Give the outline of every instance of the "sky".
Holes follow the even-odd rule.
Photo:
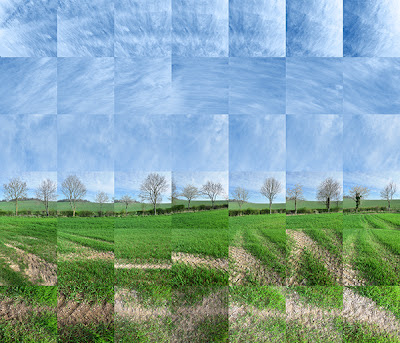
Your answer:
[[[140,188],[142,183],[150,173],[156,173],[160,175],[165,177],[167,181],[168,187],[167,191],[161,194],[163,203],[170,202],[171,190],[171,172],[167,171],[152,171],[148,172],[140,171],[133,171],[129,172],[115,172],[114,176],[115,178],[115,198],[118,199],[125,195],[129,195],[137,201],[140,201]]]
[[[342,169],[346,172],[366,172],[389,171],[400,170],[400,115],[354,115],[344,117],[344,136],[343,145],[345,148],[343,156],[344,164]]]
[[[299,115],[288,115],[286,125],[286,170],[290,172],[299,171],[341,171],[343,164],[342,149],[343,121],[341,116],[337,115],[309,115],[305,116]]]
[[[229,126],[229,171],[284,171],[286,167],[286,119],[284,115],[230,115]]]
[[[287,52],[287,56],[328,57],[342,57],[343,31],[343,0],[310,0],[306,1],[290,0],[286,0],[287,19],[287,39],[286,44]]]
[[[400,23],[398,19],[400,16],[400,4],[398,0],[381,0],[357,1],[345,0],[344,3],[343,52],[344,56],[355,57],[361,56],[376,57],[398,57],[400,54],[400,46],[398,43],[400,39]]]
[[[229,0],[229,38],[230,42],[229,51],[230,56],[236,57],[240,56],[245,57],[286,57],[286,5],[285,0],[253,0],[245,2],[241,0]]]
[[[260,190],[264,183],[265,179],[272,177],[276,179],[281,183],[282,187],[281,192],[277,194],[277,196],[273,203],[285,203],[286,191],[286,177],[285,172],[275,172],[246,171],[242,172],[231,172],[229,176],[229,188],[230,196],[232,196],[232,193],[236,187],[240,187],[245,189],[249,191],[249,198],[248,202],[255,203],[265,203],[269,202],[265,197],[260,194]]]
[[[291,114],[338,114],[342,113],[343,94],[343,82],[342,59],[338,58],[315,58],[307,57],[305,58],[295,57],[293,58],[287,58],[286,69],[286,85],[287,89],[286,98],[286,113]]]
[[[204,184],[210,181],[221,184],[223,188],[223,194],[217,195],[217,200],[225,200],[228,194],[229,180],[229,173],[225,171],[226,172],[173,172],[172,175],[173,180],[177,188],[178,194],[182,191],[185,186],[190,185],[197,187],[200,190]],[[207,197],[200,195],[194,200],[201,200],[208,199]],[[181,199],[186,199],[183,197],[178,197]]]
[[[294,188],[297,183],[301,184],[303,187],[303,195],[306,200],[311,201],[317,201],[316,196],[318,187],[324,180],[328,178],[332,178],[337,181],[343,186],[343,172],[320,172],[308,171],[306,172],[286,172],[286,185],[287,189]]]

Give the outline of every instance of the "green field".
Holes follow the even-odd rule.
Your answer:
[[[245,203],[242,205],[242,209],[269,209],[269,204],[265,203]],[[273,203],[272,205],[272,209],[284,209],[286,208],[286,204],[284,203]],[[229,204],[229,209],[232,210],[239,210],[240,208],[237,202],[230,201]]]
[[[355,286],[359,284],[383,286],[393,286],[399,284],[400,280],[400,233],[398,230],[378,229],[344,229],[344,258],[347,263],[349,271],[354,275],[353,280],[350,285]]]
[[[56,234],[57,220],[53,218],[26,218],[0,217],[0,285],[55,285],[57,281],[56,268],[56,242],[57,238]]]
[[[289,229],[335,229],[343,227],[343,213],[319,213],[321,214],[289,215],[286,218],[286,228]]]
[[[355,229],[365,228],[390,229],[400,229],[400,213],[359,213],[355,214],[344,214],[343,218],[343,222],[344,228]]]
[[[302,208],[313,209],[326,209],[326,207],[324,203],[319,201],[299,201],[297,204],[297,208],[298,210]],[[292,200],[287,200],[286,205],[286,209],[289,210],[295,210],[294,201]],[[341,208],[342,208],[343,204],[342,201],[337,202],[332,202],[331,207],[332,209]]]
[[[231,272],[235,280],[235,284],[253,284],[264,285],[268,284],[277,285],[283,285],[285,277],[285,257],[286,249],[285,214],[275,214],[271,215],[229,217],[230,250]]]
[[[367,200],[362,200],[361,205],[361,210],[362,208],[371,207],[386,207],[387,205],[387,201],[385,200],[372,200],[365,199]],[[345,198],[343,202],[343,207],[346,208],[355,208],[355,201],[351,199]],[[395,199],[391,201],[391,208],[394,209],[400,209],[400,199]]]

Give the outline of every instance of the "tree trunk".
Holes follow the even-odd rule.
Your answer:
[[[390,213],[390,201],[388,201],[388,210]]]
[[[45,206],[46,206],[46,209],[47,217],[49,217],[49,206],[47,202]]]
[[[188,198],[188,211],[190,208],[190,200]]]
[[[327,204],[328,214],[330,211],[330,199],[328,196],[327,200]]]
[[[16,206],[15,204],[16,208],[15,206],[15,212],[16,214],[14,215],[18,216],[18,201],[16,198]]]
[[[127,216],[127,214],[128,210],[127,212],[128,205],[126,203],[126,207],[125,216]]]
[[[154,215],[158,214],[156,212],[156,203],[154,203]]]
[[[269,213],[272,214],[272,203],[270,200],[269,207]]]
[[[76,209],[76,207],[73,207],[73,217],[75,217]]]
[[[295,199],[295,213],[297,216],[297,199]]]
[[[211,199],[212,203],[212,208],[214,208],[214,201],[215,200]]]

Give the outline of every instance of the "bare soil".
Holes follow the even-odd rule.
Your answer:
[[[84,260],[82,259],[89,260],[113,260],[114,258],[114,253],[111,251],[103,252],[105,251],[99,251],[74,243],[75,249],[76,251],[72,253],[66,254],[58,254],[58,257],[57,255],[59,261],[69,261]]]
[[[33,314],[38,315],[42,313],[49,312],[55,312],[55,308],[47,306],[33,306],[26,303],[20,299],[5,298],[0,300],[0,320],[3,320],[15,322],[21,322],[25,319],[31,317]]]
[[[28,277],[31,282],[38,285],[49,286],[56,285],[57,281],[57,265],[46,261],[35,255],[27,252],[8,243],[3,243],[8,247],[14,249],[18,255],[22,258],[24,262],[27,267],[24,272]]]
[[[141,264],[125,263],[116,262],[113,266],[117,269],[171,269],[171,264],[164,263],[163,265],[162,263],[156,264],[145,263]]]
[[[114,308],[113,304],[105,302],[101,303],[93,301],[89,302],[79,302],[68,299],[63,295],[58,295],[57,313],[58,325],[59,327],[81,323],[82,324],[93,324],[106,323],[104,324],[112,323],[113,320]]]
[[[184,263],[193,267],[202,266],[218,269],[225,271],[229,271],[229,264],[228,260],[221,258],[204,257],[204,256],[189,254],[181,252],[172,252],[172,261],[177,262]]]

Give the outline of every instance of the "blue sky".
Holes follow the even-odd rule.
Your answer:
[[[303,56],[326,57],[342,57],[342,50],[343,36],[342,32],[343,22],[343,0],[310,0],[306,1],[290,0],[286,0],[287,18],[287,56]]]
[[[287,105],[286,109],[286,113],[293,114],[342,114],[343,92],[342,58],[307,58],[287,58],[286,69],[286,77],[287,90],[286,101]]]
[[[245,189],[249,191],[249,198],[248,202],[261,203],[267,203],[269,202],[265,197],[260,194],[260,190],[264,182],[267,178],[274,177],[281,183],[282,187],[282,191],[279,193],[273,203],[284,203],[286,194],[286,177],[285,172],[262,172],[246,171],[244,172],[231,172],[229,176],[229,188],[230,196],[236,187],[240,187]]]
[[[99,171],[113,171],[114,167],[113,148],[112,149],[113,139],[113,129],[114,117],[107,115],[58,115],[58,171],[78,172]]]
[[[55,57],[57,54],[57,1],[52,0],[34,1],[12,0],[2,0],[0,4],[0,56],[5,57],[40,57],[44,56]]]
[[[230,32],[229,36],[230,42],[229,50],[230,56],[267,57],[286,57],[286,7],[285,0],[254,0],[245,2],[241,0],[229,0],[229,24]]]
[[[124,172],[137,171],[171,170],[172,146],[172,127],[171,116],[159,115],[146,116],[118,115],[115,116],[114,139],[115,170]]]
[[[228,66],[228,58],[180,58],[176,57],[172,59],[172,90],[173,94],[171,110],[173,114],[224,114],[228,113],[228,91],[229,87]]]
[[[285,59],[281,58],[229,58],[229,68],[230,72],[229,85],[229,114],[258,114],[285,113],[285,94],[286,88],[285,69]]]
[[[400,4],[398,0],[378,0],[362,1],[344,0],[344,21],[343,50],[344,56],[359,57],[357,56],[372,57],[396,57],[400,56],[400,46],[398,43],[400,39]]]
[[[95,197],[98,192],[105,192],[109,198],[109,202],[112,202],[112,198],[114,197],[114,172],[106,172],[102,171],[92,172],[68,172],[60,171],[57,173],[58,199],[66,199],[62,192],[62,183],[68,176],[72,175],[76,175],[85,186],[87,190],[87,195],[83,198],[90,201],[95,201]]]
[[[2,172],[23,171],[57,171],[57,127],[56,116],[52,115],[0,115],[0,126],[1,130],[0,139],[0,163]]]
[[[104,0],[58,0],[57,21],[57,53],[59,57],[110,57],[114,56],[114,1]]]
[[[162,202],[170,202],[171,188],[171,172],[167,171],[152,171],[148,172],[140,171],[133,171],[129,172],[115,172],[114,176],[115,180],[115,198],[118,199],[125,195],[129,195],[137,201],[140,201],[140,196],[139,198],[141,184],[145,180],[149,173],[156,173],[166,178],[168,185],[168,190],[162,194]]]
[[[400,89],[399,85],[400,75],[400,58],[343,58],[343,74],[344,86],[343,91],[344,95],[343,104],[344,113],[351,114],[396,114],[400,113]]]
[[[286,167],[286,122],[285,115],[229,115],[229,167],[230,171],[284,171]]]
[[[171,113],[170,103],[171,91],[171,80],[172,76],[171,65],[171,57],[154,58],[144,57],[138,57],[134,58],[115,58],[115,114],[132,114],[136,115],[151,114],[165,114]]]
[[[137,56],[164,57],[171,56],[171,30],[172,26],[171,19],[172,9],[171,4],[171,0],[120,0],[115,2],[114,6],[115,36],[115,47],[114,45],[115,56],[120,57]]]
[[[57,67],[57,88],[58,100],[57,105],[59,114],[74,114],[78,113],[87,114],[114,114],[114,58],[57,58]]]
[[[0,114],[57,114],[57,62],[56,58],[0,58]]]
[[[292,188],[298,183],[303,186],[303,194],[306,200],[311,201],[315,201],[318,187],[324,180],[328,178],[332,178],[337,181],[342,185],[343,183],[343,172],[332,172],[330,171],[326,172],[322,172],[308,171],[306,172],[287,172],[286,175],[287,189]]]
[[[351,172],[372,172],[381,171],[400,170],[400,115],[354,115],[354,116],[344,116],[344,133],[343,137],[344,155],[344,171]]]
[[[344,194],[348,194],[349,190],[353,187],[359,185],[365,186],[370,189],[370,193],[367,199],[381,199],[380,195],[380,191],[391,181],[397,184],[397,192],[394,196],[395,200],[400,198],[400,170],[387,172],[388,171],[376,172],[345,172],[343,177],[344,187]]]
[[[228,56],[229,44],[229,0],[172,0],[172,53],[174,56],[201,57],[221,57]]]
[[[205,184],[209,181],[216,183],[221,183],[224,191],[223,194],[217,196],[217,200],[224,200],[228,197],[229,177],[228,172],[223,171],[221,172],[172,172],[172,178],[177,188],[178,193],[182,191],[185,186],[190,185],[197,187],[200,190],[204,184]],[[194,200],[201,200],[208,199],[210,198],[200,195]],[[183,197],[178,197],[181,199],[186,199]]]
[[[173,129],[172,134],[173,149],[172,156],[172,170],[177,171],[228,171],[228,165],[229,151],[228,142],[229,134],[228,132],[229,124],[227,115],[205,115],[203,116],[172,116],[171,121]]]
[[[342,149],[343,123],[342,116],[336,115],[288,115],[286,124],[287,128],[286,136],[287,160],[286,167],[288,171],[341,171],[343,166]]]

